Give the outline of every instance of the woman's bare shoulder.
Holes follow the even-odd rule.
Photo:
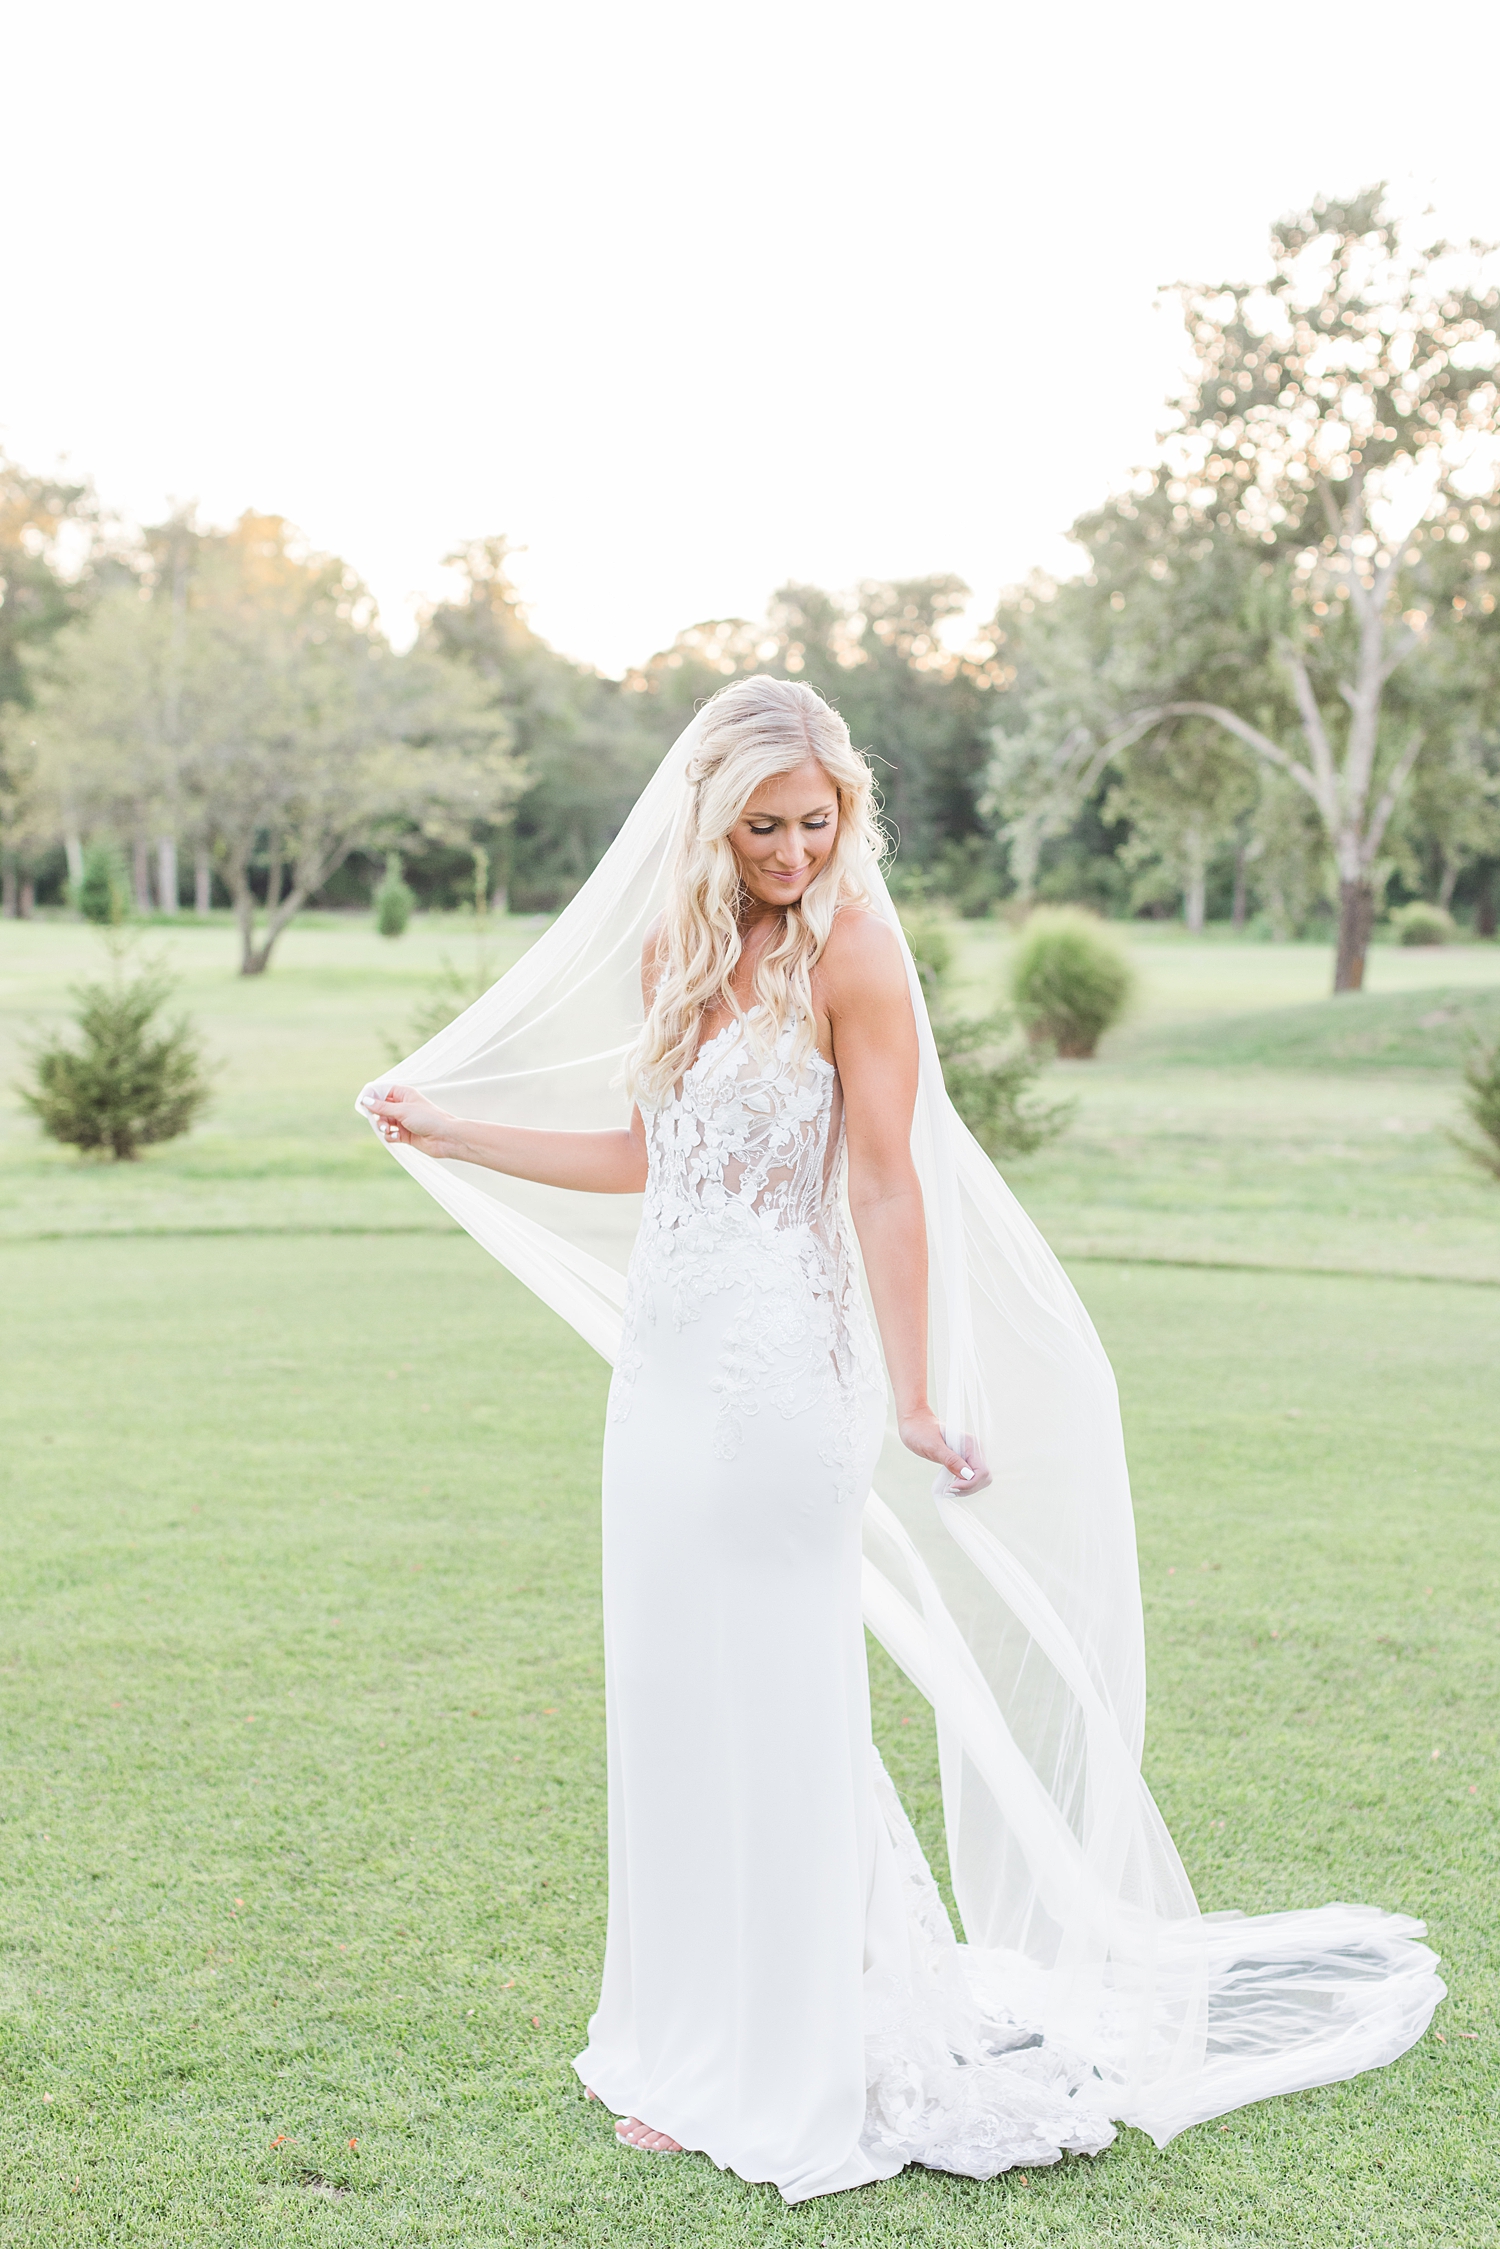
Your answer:
[[[818,960],[819,973],[836,1004],[866,998],[887,999],[908,994],[905,965],[897,935],[886,920],[871,908],[851,904],[840,909]]]

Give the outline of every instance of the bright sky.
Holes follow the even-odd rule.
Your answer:
[[[1267,222],[1287,208],[1389,176],[1407,201],[1433,202],[1449,233],[1500,235],[1500,180],[1475,90],[1500,83],[1500,11],[1471,10],[1442,37],[1423,37],[1408,5],[1367,0],[1356,10],[1212,10],[1200,0],[1014,7],[997,0],[633,0],[357,0],[133,0],[23,9],[13,0],[5,32],[7,213],[0,367],[0,443],[31,467],[66,458],[125,516],[146,521],[186,498],[220,521],[249,506],[285,514],[367,576],[399,638],[459,540],[502,530],[527,550],[517,567],[538,628],[564,650],[617,672],[708,615],[758,614],[776,583],[958,571],[985,604],[1036,561],[1066,568],[1065,525],[1149,453],[1182,346],[1152,301],[1162,283],[1262,270]]]

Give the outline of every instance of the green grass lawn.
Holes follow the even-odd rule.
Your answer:
[[[1133,2133],[1105,2157],[983,2187],[923,2174],[795,2212],[695,2160],[669,2165],[623,2156],[571,2080],[602,1953],[604,1836],[595,1495],[603,1367],[465,1239],[245,1239],[14,1244],[3,1257],[14,1322],[4,1448],[12,1483],[0,1676],[7,1734],[3,1980],[9,2135],[0,2235],[5,2242],[670,2243],[1491,2242],[1500,2183],[1493,1860],[1499,1792],[1491,1493],[1500,1294],[1438,1285],[1092,1267],[1083,1284],[1120,1369],[1138,1484],[1153,1689],[1148,1768],[1206,1906],[1277,1907],[1351,1896],[1427,1914],[1454,1990],[1435,2037],[1389,2072],[1249,2111],[1157,2151]],[[877,1658],[878,1731],[929,1844],[937,1847],[932,1738],[916,1696]]]
[[[1389,2071],[1247,2111],[1158,2150],[1132,2133],[1104,2156],[982,2186],[923,2173],[794,2211],[704,2163],[628,2157],[571,2078],[602,1956],[604,1832],[596,1516],[602,1364],[427,1204],[347,1111],[461,930],[422,926],[394,947],[333,919],[296,930],[269,978],[240,983],[223,926],[171,933],[192,1005],[225,1063],[219,1107],[198,1134],[133,1166],[85,1165],[5,1120],[6,1566],[0,1582],[0,2058],[9,2128],[0,2178],[0,2244],[581,2244],[823,2244],[1482,2245],[1500,2243],[1500,1929],[1493,1874],[1500,1793],[1494,1516],[1500,1308],[1500,1278],[1500,1199],[1446,1149],[1454,1060],[1339,1056],[1310,1034],[1326,952],[1138,939],[1149,998],[1101,1061],[1065,1073],[1082,1098],[1075,1131],[1014,1178],[1068,1256],[1119,1370],[1137,1491],[1152,1692],[1146,1766],[1205,1907],[1264,1909],[1352,1897],[1426,1915],[1454,1994],[1420,2047]],[[0,924],[0,1011],[8,1028],[49,1018],[92,948],[75,926]],[[1426,1037],[1400,1010],[1488,1004],[1500,948],[1381,957],[1413,982],[1375,990],[1377,1036]],[[918,1698],[875,1650],[876,1731],[931,1854],[942,1855],[931,1729]],[[999,973],[1004,934],[982,929],[961,964],[977,990]]]

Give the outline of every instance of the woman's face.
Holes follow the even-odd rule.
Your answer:
[[[744,884],[752,899],[780,908],[799,900],[831,853],[836,837],[839,813],[836,788],[815,758],[809,756],[799,768],[763,783],[752,795],[728,836],[739,863]]]

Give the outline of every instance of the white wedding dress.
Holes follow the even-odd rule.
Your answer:
[[[904,952],[921,1060],[911,1144],[928,1222],[933,1403],[947,1431],[972,1431],[995,1475],[986,1491],[957,1498],[896,1441],[841,1195],[843,1126],[837,1074],[815,1054],[796,1066],[789,1035],[767,1054],[738,1020],[704,1045],[674,1100],[647,1118],[650,1181],[638,1224],[635,1198],[572,1194],[397,1146],[393,1156],[453,1217],[616,1366],[605,1439],[604,1499],[610,1891],[604,1988],[579,2071],[607,2102],[794,2200],[887,2176],[913,2161],[977,2177],[1105,2146],[1123,2121],[1165,2142],[1207,2117],[1391,2063],[1421,2036],[1444,1989],[1415,1918],[1344,1902],[1267,1915],[1203,1914],[1142,1773],[1146,1650],[1118,1393],[1105,1353],[1069,1278],[948,1101],[920,981],[874,861],[861,881]],[[663,761],[598,870],[512,971],[393,1073],[463,1115],[534,1127],[618,1129],[626,1113],[619,1066],[639,1033],[641,945],[667,898],[697,721]],[[935,1712],[950,1879],[967,1942],[957,1944],[915,1839],[872,1748],[860,1616]]]
[[[742,1018],[705,1043],[671,1104],[646,1116],[650,1171],[608,1412],[604,1458],[604,1583],[609,1803],[609,1919],[602,1994],[577,2071],[613,2111],[635,2115],[749,2180],[774,2182],[790,2202],[887,2177],[912,2160],[978,2177],[1106,2144],[1115,2136],[1088,2068],[1045,2045],[1009,2009],[973,1988],[918,1843],[872,1745],[861,1605],[861,1514],[885,1426],[885,1384],[842,1211],[843,1123],[838,1077],[816,1050],[796,1069],[790,1029],[760,1058]]]

